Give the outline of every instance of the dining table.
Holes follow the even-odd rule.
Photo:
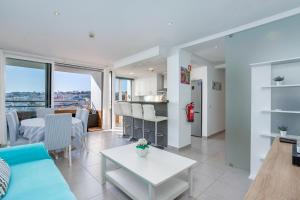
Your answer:
[[[22,136],[30,140],[28,141],[31,143],[35,143],[44,141],[45,135],[45,119],[43,118],[32,118],[30,119],[22,120],[20,126],[20,132]],[[79,145],[82,137],[84,134],[83,128],[83,124],[81,120],[76,118],[72,117],[72,133],[71,133],[73,140],[74,144]]]

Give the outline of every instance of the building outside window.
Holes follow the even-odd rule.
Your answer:
[[[58,71],[54,71],[54,105],[55,109],[74,110],[78,108],[87,108],[87,109],[92,107],[91,102],[91,75],[87,74],[75,73]]]
[[[132,81],[131,79],[121,78],[116,78],[115,81],[115,100],[118,101],[131,101],[132,99]]]

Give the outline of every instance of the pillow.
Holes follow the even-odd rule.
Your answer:
[[[0,200],[6,193],[8,188],[10,177],[10,169],[8,165],[4,160],[0,158]]]

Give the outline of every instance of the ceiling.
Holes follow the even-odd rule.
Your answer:
[[[217,65],[224,64],[225,62],[225,53],[224,42],[224,38],[221,38],[217,39],[206,42],[196,45],[184,49],[196,55],[209,62],[213,65],[215,66]]]
[[[242,25],[300,6],[300,0],[246,0],[242,1],[234,0],[213,0],[209,1],[201,0],[162,0],[147,0],[105,0],[28,0],[24,1],[16,0],[0,0],[0,48],[51,57],[73,60],[100,65],[111,65],[118,60],[154,46],[159,45],[170,47]],[[93,32],[96,36],[92,40],[88,36],[89,32]]]
[[[165,74],[167,71],[167,62],[166,58],[159,56],[155,57],[153,57],[149,59],[137,62],[133,64],[128,65],[124,67],[118,68],[115,70],[114,71],[116,75],[117,76],[130,78],[145,77],[150,75],[154,73]]]

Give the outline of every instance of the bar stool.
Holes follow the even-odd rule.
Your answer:
[[[125,102],[120,102],[120,107],[122,111],[122,114],[124,118],[123,119],[123,125],[124,123],[125,117],[131,117],[132,119],[131,127],[132,133],[133,135],[133,125],[132,110],[131,103]],[[124,124],[123,126],[125,130],[124,131],[125,135],[129,135],[127,134],[126,133],[126,127]],[[133,138],[129,139],[132,140],[132,139]]]
[[[164,116],[156,116],[155,109],[154,110],[154,105],[143,105],[143,114],[144,112],[143,117],[145,121],[147,121],[154,122],[155,124],[155,140],[154,145],[157,146],[158,146],[158,140],[157,142],[158,135],[157,130],[157,126],[159,122],[166,121],[168,118]]]
[[[115,102],[114,105],[114,114],[119,116],[123,116],[123,114],[120,102]],[[124,128],[124,123],[122,119],[122,121],[123,136],[123,137],[127,137],[130,136],[126,134]]]
[[[144,125],[143,112],[142,105],[140,104],[135,103],[131,104],[132,106],[132,115],[133,119],[141,119],[142,121],[142,134],[144,139]]]

